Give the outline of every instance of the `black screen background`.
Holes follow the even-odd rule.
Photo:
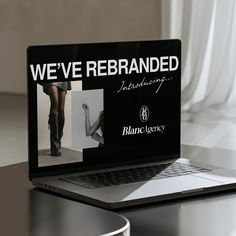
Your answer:
[[[112,76],[89,78],[82,78],[83,82],[83,90],[104,88],[104,135],[105,145],[101,148],[92,148],[83,150],[83,163],[78,163],[66,164],[58,166],[42,167],[38,168],[37,161],[38,150],[37,137],[37,94],[36,89],[37,83],[34,82],[29,71],[29,64],[40,63],[68,62],[75,61],[81,61],[84,67],[87,60],[104,60],[125,58],[126,59],[152,57],[169,56],[176,55],[181,63],[181,49],[180,40],[163,40],[161,41],[126,42],[112,43],[82,44],[68,45],[40,46],[33,46],[28,48],[27,56],[28,78],[29,132],[29,154],[30,170],[31,174],[53,170],[77,168],[100,164],[124,162],[128,162],[134,160],[153,159],[158,160],[164,157],[168,158],[173,155],[179,155],[180,151],[180,96],[181,64],[179,65],[178,70],[171,72],[161,72],[145,74],[116,75]],[[144,76],[147,79],[161,78],[164,76],[173,78],[170,82],[164,83],[157,94],[155,92],[159,84],[123,92],[117,93],[122,81],[137,83],[141,81]],[[166,129],[164,133],[155,133],[147,135],[136,135],[122,136],[122,130],[124,125],[134,127],[158,125],[166,124]],[[144,124],[139,117],[139,108],[144,105],[148,106],[150,113],[149,120]],[[58,76],[58,81],[64,81],[62,74]]]

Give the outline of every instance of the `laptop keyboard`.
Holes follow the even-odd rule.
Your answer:
[[[93,189],[96,188],[101,188],[111,186],[137,182],[166,178],[186,175],[209,171],[209,169],[202,168],[184,164],[174,162],[173,164],[168,163],[149,166],[138,167],[127,169],[117,170],[102,172],[94,173],[83,175],[76,175],[67,177],[59,178],[59,180],[73,184]]]

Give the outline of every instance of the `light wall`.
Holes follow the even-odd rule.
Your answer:
[[[29,45],[52,44],[63,44],[85,42],[114,41],[157,39],[161,38],[160,21],[161,0],[122,0],[118,1],[112,0],[69,0],[65,1],[59,0],[45,1],[47,0],[35,1],[13,0],[0,0],[0,65],[1,81],[0,92],[19,93],[26,93],[26,49]]]

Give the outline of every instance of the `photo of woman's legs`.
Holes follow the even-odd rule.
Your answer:
[[[61,156],[61,139],[63,135],[63,131],[65,120],[64,109],[65,107],[66,91],[61,89],[54,85],[50,85],[52,86],[48,86],[47,91],[50,98],[50,104],[49,121],[48,121],[50,129],[50,151],[51,156]]]
[[[76,125],[72,126],[72,119],[74,112],[77,117],[76,108],[73,112],[72,105],[77,104],[74,99],[74,95],[81,92],[82,88],[82,82],[80,81],[64,81],[60,82],[43,82],[37,85],[37,103],[38,141],[38,166],[41,167],[57,165],[63,165],[63,164],[79,162],[83,161],[83,153],[80,146],[74,146],[73,132],[79,133],[78,126]],[[74,91],[70,92],[72,89],[72,83],[74,87]],[[84,122],[80,121],[83,125],[82,129],[84,130]],[[79,105],[80,103],[81,99],[78,99]],[[81,117],[83,114],[81,108]]]

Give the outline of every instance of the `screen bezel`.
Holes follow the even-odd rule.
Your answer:
[[[61,165],[41,167],[38,167],[35,162],[35,158],[38,159],[38,131],[37,126],[38,122],[37,111],[37,84],[29,79],[29,56],[31,48],[38,47],[65,46],[63,45],[43,45],[39,46],[31,46],[27,48],[27,80],[28,102],[28,149],[29,171],[29,177],[30,179],[38,177],[70,173],[75,172],[79,172],[104,168],[109,168],[127,165],[144,163],[161,161],[166,160],[174,160],[180,157],[180,123],[178,128],[179,130],[179,148],[178,152],[170,155],[159,156],[147,155],[140,159],[132,160],[127,159],[123,161],[117,161],[98,163],[85,163],[81,162],[77,163],[70,163]],[[123,42],[101,43],[94,43],[99,45],[104,44],[117,44],[149,42],[158,42],[175,43],[179,50],[180,54],[179,57],[181,60],[181,41],[177,39],[173,39],[169,40],[161,40],[141,41]],[[90,44],[69,44],[72,45],[92,45]],[[181,88],[180,85],[177,91],[180,95]],[[177,115],[180,121],[180,109]],[[177,105],[180,107],[180,98]],[[181,75],[181,61],[180,64],[180,73]]]

